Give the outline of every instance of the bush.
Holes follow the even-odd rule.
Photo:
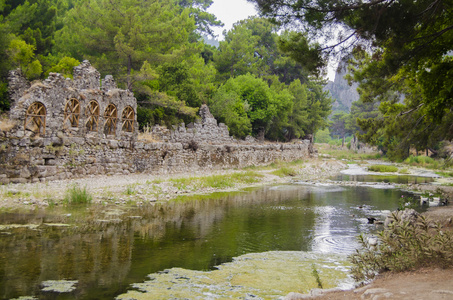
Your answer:
[[[369,172],[370,171],[377,172],[397,172],[398,170],[398,168],[394,166],[386,165],[372,165],[368,167]]]
[[[353,265],[351,270],[353,278],[358,281],[371,280],[379,273],[387,271],[395,272],[399,272],[416,269],[424,267],[438,267],[442,268],[451,267],[453,262],[453,232],[449,231],[443,231],[439,225],[432,222],[422,216],[418,216],[415,222],[401,221],[396,214],[392,214],[393,222],[387,229],[379,233],[377,245],[372,245],[368,239],[362,235],[359,238],[363,248],[349,257]]]
[[[73,186],[66,190],[66,194],[64,200],[66,203],[71,204],[84,204],[91,203],[91,202],[93,198],[91,194],[87,191],[86,187],[82,188],[81,188],[77,185],[73,185]]]

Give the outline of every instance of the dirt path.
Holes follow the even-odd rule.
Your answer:
[[[415,300],[449,300],[453,299],[453,269],[449,269],[423,269],[412,272],[399,273],[395,274],[386,274],[378,278],[372,283],[363,287],[354,290],[344,291],[322,292],[322,290],[316,290],[312,291],[312,295],[290,294],[284,300],[310,299],[327,300],[358,300],[371,299],[375,300],[380,299],[404,300],[408,299]]]

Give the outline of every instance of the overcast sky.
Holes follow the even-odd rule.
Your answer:
[[[223,30],[230,30],[235,22],[248,18],[250,16],[257,15],[254,5],[250,3],[245,0],[214,0],[211,6],[208,11],[216,16],[219,20],[223,22],[225,26],[222,28],[214,28],[215,33],[218,35],[218,40],[223,40],[222,34]]]
[[[248,18],[250,16],[257,15],[257,11],[255,10],[254,5],[250,3],[245,0],[213,0],[213,4],[211,6],[207,11],[215,15],[218,19],[224,23],[224,28],[214,27],[214,31],[217,36],[218,34],[217,40],[223,40],[223,36],[222,34],[223,30],[230,30],[235,22]],[[329,66],[328,71],[328,75],[329,79],[333,81],[335,74],[334,67]]]

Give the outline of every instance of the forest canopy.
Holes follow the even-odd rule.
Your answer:
[[[29,80],[42,80],[51,72],[58,72],[67,77],[72,77],[72,68],[87,59],[100,71],[102,76],[111,74],[122,88],[127,88],[134,92],[139,104],[137,115],[140,128],[156,124],[169,125],[193,121],[201,104],[209,104],[215,117],[229,126],[231,134],[243,138],[249,135],[273,140],[286,141],[307,136],[328,125],[327,118],[330,112],[332,99],[323,90],[323,84],[316,66],[299,62],[294,54],[286,46],[287,42],[302,38],[296,31],[286,30],[264,18],[253,17],[237,22],[232,29],[225,33],[225,38],[217,48],[203,42],[213,35],[213,27],[222,26],[221,21],[207,11],[213,0],[19,0],[0,0],[0,110],[7,111],[10,104],[7,88],[7,78],[9,70],[19,68]]]

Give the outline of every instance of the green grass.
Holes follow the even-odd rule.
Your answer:
[[[91,203],[91,202],[93,198],[91,194],[87,191],[86,187],[81,188],[77,185],[72,185],[71,187],[67,189],[65,195],[64,202],[70,204],[86,204]]]
[[[398,170],[398,173],[404,174],[408,174],[409,172],[407,168],[402,168]]]
[[[437,174],[444,177],[453,177],[453,172],[451,171],[436,171],[438,172],[434,172]]]
[[[201,188],[215,188],[219,189],[230,188],[235,186],[235,184],[249,184],[259,182],[259,179],[264,176],[259,173],[252,171],[246,171],[223,175],[216,175],[201,177],[194,177],[178,178],[169,180],[172,185],[180,190],[195,190]]]
[[[450,167],[451,165],[450,163],[443,159],[434,159],[430,157],[426,156],[415,156],[411,155],[411,156],[406,159],[405,159],[403,163],[413,166],[424,167],[424,168],[435,169],[446,169]]]
[[[280,177],[295,176],[298,174],[297,171],[292,168],[288,167],[282,167],[272,172],[273,175],[276,175]]]
[[[369,171],[378,172],[397,172],[398,170],[399,169],[395,166],[385,165],[372,165],[367,167]]]

